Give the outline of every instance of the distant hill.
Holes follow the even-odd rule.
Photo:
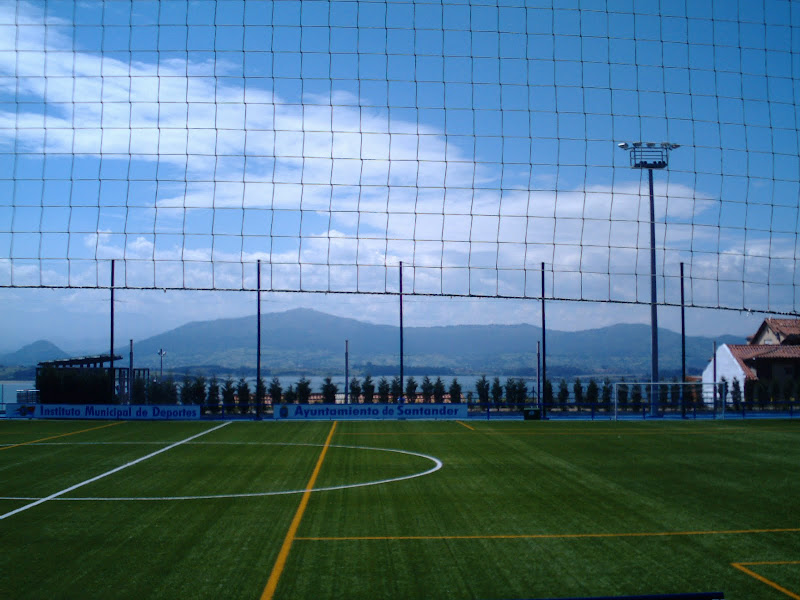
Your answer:
[[[350,365],[354,373],[384,374],[398,370],[399,327],[372,324],[306,309],[295,309],[290,311],[262,314],[262,370],[264,374],[297,373],[326,375],[343,371],[345,339],[350,341]],[[405,364],[408,372],[534,375],[536,371],[536,342],[541,339],[541,329],[532,325],[470,325],[431,327],[406,327],[404,331]],[[156,336],[134,343],[135,365],[159,368],[158,349],[166,350],[165,370],[192,367],[198,372],[219,371],[251,371],[255,367],[256,317],[252,316],[190,323]],[[647,375],[650,368],[650,331],[647,325],[621,324],[603,328],[576,332],[547,331],[547,364],[549,376],[600,375]],[[662,328],[659,332],[660,368],[663,378],[680,373],[680,334]],[[686,337],[687,369],[690,374],[701,372],[712,353],[712,337]],[[745,341],[734,336],[716,337],[717,343],[741,343]],[[116,351],[127,359],[128,348],[120,348]]]
[[[40,340],[25,346],[14,352],[0,356],[0,365],[9,366],[33,366],[43,361],[56,360],[69,357],[65,352],[50,342],[44,340]]]

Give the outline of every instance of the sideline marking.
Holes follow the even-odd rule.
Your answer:
[[[321,492],[379,485],[412,479],[432,474],[442,468],[443,462],[432,456],[406,450],[331,444],[330,448],[337,448],[397,453],[427,459],[435,464],[428,470],[387,479],[315,488],[310,492]],[[153,501],[194,500],[230,498],[261,497],[305,493],[306,488],[297,490],[280,490],[276,491],[206,495],[149,497],[62,497],[54,499],[60,501]],[[323,444],[315,444],[280,442],[241,442],[245,445],[306,446],[321,447]],[[0,500],[27,501],[37,500],[37,497],[8,497],[0,496]],[[238,444],[238,442],[189,442],[189,445],[197,445]],[[163,445],[170,442],[159,442]],[[157,442],[142,442],[149,444]]]
[[[800,561],[765,561],[761,562],[730,563],[733,567],[756,579],[761,582],[774,588],[775,589],[796,600],[800,600],[800,595],[796,594],[774,582],[747,568],[743,565],[755,566],[762,565],[795,565],[800,564]]]
[[[634,537],[657,537],[682,536],[749,534],[762,533],[795,533],[800,532],[800,528],[784,528],[782,529],[725,530],[717,531],[651,532],[611,533],[548,534],[517,534],[430,536],[385,536],[321,537],[298,537],[297,540],[308,541],[341,541],[396,540],[482,540],[505,539],[572,539],[595,538]]]
[[[261,595],[261,600],[271,600],[273,597],[290,551],[309,499],[311,491],[319,473],[338,422],[334,421],[330,430],[315,467],[307,484],[306,489],[281,547],[277,558],[267,583]]]
[[[207,434],[230,424],[231,420],[217,426],[175,443],[132,461],[62,490],[13,510],[1,515],[0,520],[4,519],[70,492],[134,465],[181,445],[189,441]]]
[[[475,431],[475,428],[459,420],[460,421],[455,421],[459,424],[465,427],[470,430]]]
[[[53,439],[69,436],[82,433],[105,428],[121,424],[125,421],[120,421],[90,428],[51,436],[26,442],[0,447],[0,451],[7,450],[13,448]]]

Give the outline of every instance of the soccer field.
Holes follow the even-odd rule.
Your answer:
[[[800,599],[800,423],[785,421],[643,422],[593,423],[535,422],[146,422],[0,421],[0,598],[458,598],[507,599],[725,591],[726,599]]]

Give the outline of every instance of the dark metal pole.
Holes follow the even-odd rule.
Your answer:
[[[129,354],[130,358],[128,377],[128,403],[131,404],[132,402],[132,390],[134,369],[133,368],[133,340],[131,339],[129,340],[130,350]]]
[[[403,318],[403,262],[400,260],[399,267],[399,292],[400,326],[400,362],[401,396],[404,388],[404,341]]]
[[[681,309],[681,346],[682,368],[681,385],[680,387],[681,391],[680,396],[682,417],[685,418],[685,414],[684,391],[686,379],[686,365],[685,326],[685,307],[684,284],[684,263],[680,262],[680,287]]]
[[[657,392],[655,384],[659,381],[658,362],[658,331],[657,308],[656,265],[655,232],[654,195],[653,172],[653,168],[648,169],[649,183],[650,218],[650,248],[651,288],[651,392],[650,396],[651,406],[651,415],[655,417],[658,413],[658,403]]]
[[[543,389],[547,390],[546,361],[546,326],[545,303],[545,263],[541,262],[541,297],[542,347],[542,373]],[[541,415],[543,419],[546,414],[546,410],[544,401],[542,401]]]
[[[714,416],[716,419],[717,405],[717,372],[716,349],[717,351],[716,341],[713,341],[713,350],[712,361],[713,365],[712,369],[713,399],[713,404]]]
[[[350,400],[349,395],[349,340],[345,340],[345,400],[345,404],[349,404]]]
[[[542,402],[541,396],[540,373],[540,343],[541,342],[537,341],[537,380],[536,389],[537,403],[541,412]]]
[[[257,370],[256,393],[256,418],[261,419],[261,405],[262,401],[261,394],[262,390],[260,385],[261,381],[261,305],[260,301],[261,293],[261,262],[259,258],[257,261]]]
[[[109,371],[110,377],[110,398],[109,402],[113,404],[115,388],[114,373],[114,292],[115,270],[115,260],[111,259],[110,300],[110,355],[109,353],[110,365]]]

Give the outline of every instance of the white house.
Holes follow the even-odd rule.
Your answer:
[[[800,378],[800,319],[765,319],[756,334],[750,337],[748,344],[723,344],[718,347],[716,353],[716,366],[713,359],[703,371],[702,377],[704,402],[708,404],[713,403],[713,392],[714,372],[716,369],[716,381],[720,382],[723,376],[728,383],[729,394],[734,380],[738,380],[743,395],[746,381],[779,381],[782,385],[785,380]]]

